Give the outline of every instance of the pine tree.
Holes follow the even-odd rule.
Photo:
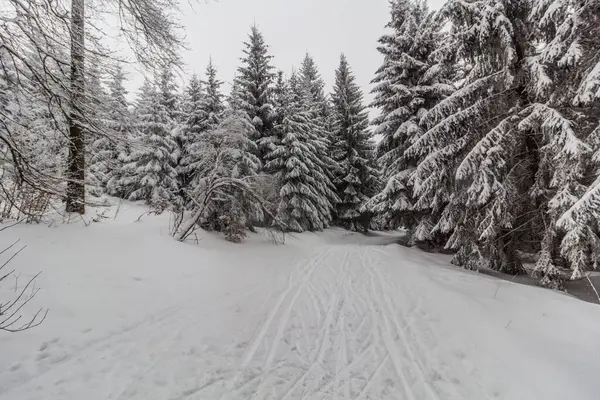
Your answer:
[[[172,120],[165,104],[163,94],[155,89],[150,83],[145,82],[136,110],[139,116],[138,128],[141,132],[141,138],[135,145],[132,152],[123,168],[124,176],[120,185],[131,189],[129,200],[144,200],[149,204],[159,209],[166,209],[174,199],[178,191],[177,175],[174,166],[175,159],[173,155],[177,150],[177,145],[171,135]]]
[[[331,156],[332,152],[333,135],[331,121],[331,108],[324,91],[324,83],[314,61],[310,55],[306,54],[299,72],[295,86],[291,89],[296,92],[295,96],[299,96],[301,99],[299,103],[301,110],[309,115],[310,126],[309,139],[313,148],[317,155],[317,162],[324,176],[324,180],[323,184],[332,188],[336,173],[340,171],[340,167]],[[326,191],[334,195],[327,198],[328,202],[331,206],[328,214],[333,218],[335,213],[335,205],[339,201],[339,197],[335,195],[335,191]],[[331,220],[331,219],[325,220],[326,226]]]
[[[245,112],[256,131],[250,136],[257,145],[257,156],[263,161],[271,146],[273,130],[273,120],[272,88],[274,77],[273,68],[270,63],[272,58],[268,53],[268,47],[257,27],[252,26],[249,41],[245,42],[244,57],[241,58],[242,64],[238,69],[238,75],[235,81],[237,86],[234,94],[238,96],[234,99],[237,103],[235,107]]]
[[[186,196],[185,193],[190,183],[194,172],[190,165],[194,162],[191,149],[200,139],[203,132],[209,129],[207,103],[207,99],[198,76],[194,74],[191,78],[185,92],[184,101],[182,107],[182,113],[186,116],[185,121],[180,128],[177,138],[177,142],[180,149],[179,161],[176,167],[180,188],[183,192],[181,194],[185,201]]]
[[[217,74],[218,72],[211,59],[207,67],[206,74],[206,81],[204,82],[206,95],[206,104],[208,116],[208,122],[211,127],[216,127],[221,121],[225,108],[223,102],[223,96],[221,89],[223,82],[218,79]]]
[[[182,160],[186,152],[187,139],[186,134],[186,121],[187,117],[182,109],[183,103],[176,83],[172,65],[164,65],[160,71],[157,82],[157,87],[160,104],[166,113],[164,121],[165,128],[168,132],[169,140],[174,142],[176,145],[171,152],[171,163],[177,174],[177,185],[179,188],[178,196],[170,198],[170,202],[174,204],[176,208],[181,208],[186,201],[185,190],[188,176],[180,174]]]
[[[514,117],[530,105],[527,90],[527,75],[524,69],[535,50],[532,33],[532,24],[528,20],[528,2],[486,1],[449,1],[442,10],[441,16],[447,17],[452,27],[448,37],[437,54],[445,63],[459,66],[456,78],[458,89],[425,113],[419,121],[428,129],[405,152],[405,156],[421,158],[413,178],[415,195],[419,197],[418,204],[428,207],[440,216],[431,233],[450,234],[446,247],[458,250],[454,262],[469,268],[476,268],[484,262],[494,269],[510,273],[523,271],[515,252],[524,232],[516,229],[524,224],[531,205],[522,194],[527,190],[527,181],[534,178],[535,171],[529,167],[539,150],[530,136],[520,133]],[[530,162],[522,162],[531,156]]]
[[[104,87],[103,82],[105,73],[100,62],[92,59],[86,69],[85,76],[85,102],[82,108],[88,123],[83,125],[84,134],[86,141],[86,165],[90,166],[86,169],[86,182],[89,193],[93,196],[98,197],[105,191],[106,185],[110,178],[111,165],[114,158],[115,144],[112,131],[107,126],[108,115],[110,111],[108,103],[109,96]]]
[[[541,36],[538,26],[557,16],[561,18],[577,8],[575,3],[563,9],[565,2],[464,1],[451,1],[442,9],[441,16],[447,18],[451,29],[436,55],[447,64],[457,65],[455,81],[458,90],[429,110],[419,120],[427,129],[405,152],[408,156],[421,158],[413,178],[417,200],[441,215],[431,231],[451,235],[445,247],[458,250],[455,262],[468,268],[476,268],[483,263],[497,270],[514,273],[522,271],[517,250],[531,251],[541,244],[542,254],[537,269],[548,283],[559,275],[556,266],[558,262],[556,220],[582,193],[586,158],[590,153],[585,142],[588,130],[575,131],[574,126],[581,123],[578,114],[565,107],[565,95],[569,96],[569,88],[559,89],[569,72],[567,66],[579,52],[577,45],[571,46]],[[572,22],[559,29],[550,28],[547,33],[563,35]],[[581,256],[567,262],[580,264]]]
[[[539,1],[535,4],[530,17],[537,25],[542,35],[541,40],[546,44],[540,54],[531,64],[535,92],[539,100],[545,100],[544,104],[537,105],[527,122],[529,129],[539,129],[549,141],[541,150],[541,169],[547,177],[544,182],[538,183],[538,191],[550,198],[544,220],[546,224],[541,249],[541,256],[536,266],[536,271],[542,278],[542,282],[553,287],[559,286],[561,278],[557,266],[561,256],[572,271],[571,279],[582,278],[590,266],[596,269],[600,258],[600,242],[597,210],[600,143],[600,124],[597,119],[600,114],[600,55],[597,51],[600,46],[600,0],[582,2],[565,0],[555,2]]]
[[[174,127],[182,118],[180,99],[178,95],[178,88],[175,80],[175,76],[171,66],[164,66],[160,72],[157,84],[157,89],[160,96],[160,102],[168,114],[169,121],[168,122],[171,127]]]
[[[108,194],[124,198],[128,196],[122,188],[117,185],[121,178],[122,169],[126,159],[130,153],[130,144],[133,140],[133,123],[128,106],[128,102],[126,98],[127,92],[124,86],[126,77],[121,66],[117,65],[108,84],[109,93],[108,106],[107,126],[109,130],[113,135],[114,146],[108,156],[110,160],[110,166],[109,179],[106,185]]]
[[[278,71],[276,83],[273,90],[273,127],[272,142],[269,151],[267,152],[266,159],[268,160],[272,159],[271,153],[280,145],[283,138],[283,123],[286,111],[288,109],[290,100],[292,97],[289,92],[290,88],[284,76],[283,71]],[[296,76],[294,72],[294,80],[296,80]],[[267,170],[266,173],[273,172]]]
[[[217,79],[217,72],[211,61],[207,68],[205,86],[204,90],[200,92],[200,81],[194,82],[190,82],[190,86],[188,90],[188,99],[191,100],[186,108],[189,116],[184,129],[188,132],[189,137],[186,148],[186,151],[181,163],[181,172],[187,176],[186,180],[188,185],[192,188],[197,185],[197,179],[202,176],[201,171],[205,162],[204,158],[206,149],[201,146],[206,142],[205,135],[210,132],[218,128],[224,117],[225,110],[222,100],[223,96],[220,90],[222,82]]]
[[[405,227],[413,230],[413,238],[417,241],[425,241],[433,239],[430,233],[430,219],[432,212],[430,204],[416,204],[416,199],[413,193],[412,178],[419,157],[409,156],[404,152],[424,133],[425,126],[419,121],[424,114],[447,95],[453,92],[453,87],[447,82],[448,66],[436,59],[437,45],[441,42],[442,36],[439,32],[440,24],[427,9],[426,2],[397,0],[391,3],[391,20],[388,26],[393,32],[381,37],[378,49],[384,56],[384,61],[373,81],[376,85],[373,92],[375,96],[372,106],[379,108],[382,113],[372,121],[376,128],[375,133],[382,137],[377,150],[386,185],[368,204],[367,208],[385,220],[389,228]],[[439,198],[446,200],[449,195],[440,191]]]
[[[334,148],[333,157],[340,167],[340,171],[335,181],[337,193],[341,200],[337,205],[337,216],[339,225],[352,230],[362,230],[368,228],[362,222],[361,208],[373,194],[372,190],[377,187],[377,174],[373,167],[372,159],[374,147],[372,141],[371,134],[368,130],[369,121],[368,114],[363,105],[363,95],[357,84],[344,55],[340,59],[340,64],[335,75],[336,79],[332,96],[334,128]]]
[[[331,211],[333,207],[329,199],[337,197],[333,190],[333,186],[322,166],[322,161],[319,157],[325,151],[321,146],[321,141],[315,139],[312,119],[315,115],[310,106],[310,96],[302,90],[301,85],[295,73],[290,77],[289,88],[289,98],[281,103],[287,105],[283,111],[283,118],[280,128],[282,137],[280,142],[269,155],[270,159],[266,166],[267,170],[274,171],[281,187],[280,192],[280,199],[277,210],[277,219],[273,223],[281,229],[299,232],[307,230],[321,230],[326,227],[331,220]]]

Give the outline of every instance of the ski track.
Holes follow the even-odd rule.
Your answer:
[[[64,357],[1,391],[0,399],[68,399],[74,389],[83,390],[69,384],[78,378],[79,370],[94,370],[94,376],[85,376],[78,385],[100,387],[108,377],[115,377],[118,384],[104,390],[101,398],[120,400],[137,398],[198,399],[381,399],[432,400],[474,398],[490,398],[478,380],[468,390],[456,387],[458,382],[473,380],[459,362],[450,369],[441,365],[436,355],[438,340],[430,322],[424,317],[429,311],[419,291],[394,278],[386,268],[391,256],[376,246],[338,245],[319,246],[303,259],[297,260],[290,267],[287,282],[262,289],[267,299],[263,309],[253,311],[263,313],[263,321],[254,329],[250,326],[231,343],[225,338],[206,338],[202,337],[203,315],[197,312],[189,301],[174,304],[122,329],[86,343],[66,353]],[[190,366],[182,377],[173,372],[182,363]],[[245,296],[250,297],[261,291],[251,287]],[[139,382],[150,382],[140,393]],[[68,379],[57,380],[52,377],[65,375]]]

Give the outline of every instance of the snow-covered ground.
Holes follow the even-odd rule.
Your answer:
[[[255,234],[240,245],[230,244],[215,235],[202,232],[197,243],[177,243],[168,235],[168,216],[147,216],[133,223],[144,210],[128,203],[114,220],[110,218],[99,223],[44,226],[20,225],[0,232],[0,248],[18,238],[29,246],[10,264],[20,271],[19,285],[36,272],[43,271],[36,284],[41,290],[32,305],[51,308],[47,319],[39,328],[18,334],[0,333],[0,400],[191,399],[476,399],[600,399],[600,307],[554,292],[507,282],[449,267],[444,258],[395,245],[391,236],[367,237],[335,229],[319,234],[305,234],[288,237],[285,245],[273,245],[266,235]],[[16,288],[6,284],[0,293],[3,297]]]

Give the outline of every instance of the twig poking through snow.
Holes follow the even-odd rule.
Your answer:
[[[120,199],[118,205],[113,219],[116,220],[117,217],[119,213],[121,206],[123,202],[123,199]]]
[[[494,294],[493,298],[496,299],[496,297],[501,285],[501,283],[499,283],[497,288]]]
[[[8,225],[4,227],[0,228],[0,232],[12,227],[19,224],[25,220],[25,218],[23,218],[10,225]]]
[[[600,303],[600,295],[592,282],[589,277],[589,274],[586,273],[586,278],[588,281],[590,285],[594,291],[597,297],[599,305]]]

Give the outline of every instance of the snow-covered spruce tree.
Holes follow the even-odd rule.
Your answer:
[[[280,141],[269,155],[270,159],[266,166],[267,170],[274,171],[281,187],[276,219],[273,223],[279,229],[298,232],[320,230],[328,226],[331,219],[331,212],[333,206],[329,199],[336,197],[332,183],[323,168],[323,164],[320,158],[325,149],[321,146],[322,142],[316,139],[312,119],[316,117],[310,106],[310,95],[302,91],[302,86],[294,72],[289,81],[289,99],[281,102],[284,106],[283,119],[279,128],[282,136]]]
[[[209,128],[206,101],[206,97],[200,79],[195,73],[191,78],[185,92],[182,107],[182,112],[185,116],[185,122],[180,128],[177,138],[178,145],[180,148],[180,154],[179,161],[176,167],[180,188],[181,190],[186,191],[192,179],[193,171],[190,166],[194,161],[190,150],[192,146],[200,140],[200,135]],[[186,197],[183,192],[182,197]]]
[[[207,132],[216,129],[223,118],[224,108],[222,101],[223,96],[220,89],[222,82],[218,80],[216,76],[217,72],[211,61],[207,69],[204,89],[201,88],[201,83],[198,79],[193,77],[189,85],[186,104],[184,108],[188,117],[183,129],[186,139],[185,150],[181,161],[179,170],[185,179],[183,189],[187,191],[196,186],[198,177],[202,176],[201,170],[204,163],[205,151],[199,143],[204,143],[203,135]]]
[[[129,104],[126,97],[127,92],[124,86],[126,77],[121,65],[117,64],[107,84],[108,88],[108,112],[106,124],[109,131],[114,135],[113,140],[113,146],[107,157],[110,161],[109,166],[109,178],[106,184],[106,189],[108,194],[122,198],[127,198],[128,194],[123,187],[117,186],[122,177],[122,170],[127,158],[131,152],[131,144],[134,140],[133,120],[129,108]]]
[[[278,71],[276,82],[274,86],[272,94],[273,104],[272,120],[273,122],[273,132],[270,147],[265,158],[268,160],[272,159],[271,152],[280,144],[283,137],[283,122],[291,100],[294,96],[290,92],[290,86],[285,78],[283,71]],[[297,76],[294,70],[292,75],[294,83],[294,85],[298,85]],[[274,172],[267,169],[263,172],[268,173]]]
[[[96,195],[107,192],[113,195],[124,196],[116,188],[111,186],[119,176],[125,158],[128,154],[128,144],[130,140],[131,120],[126,97],[127,92],[124,87],[125,76],[121,66],[117,64],[113,69],[108,68],[104,73],[96,67],[90,69],[91,76],[85,90],[90,92],[86,97],[89,103],[89,108],[86,112],[90,121],[94,123],[86,133],[86,137],[92,141],[91,145],[87,146],[90,150],[88,175],[92,179],[87,183],[91,186],[90,193]],[[108,74],[108,80],[103,78]]]
[[[563,259],[572,272],[571,279],[581,278],[590,267],[597,268],[600,257],[600,244],[598,220],[600,214],[598,210],[600,165],[600,54],[600,1],[596,0],[582,2],[569,0],[550,2],[541,0],[535,3],[531,16],[544,36],[540,39],[544,45],[539,55],[530,65],[537,78],[535,89],[548,100],[542,105],[538,104],[529,119],[521,122],[529,128],[540,130],[548,142],[540,151],[545,180],[536,182],[538,192],[549,199],[544,220],[546,224],[540,259],[536,266],[536,272],[541,275],[543,283],[554,286],[561,281],[557,267]]]
[[[438,45],[443,42],[439,19],[435,19],[435,14],[428,12],[425,2],[410,0],[396,0],[390,3],[391,20],[387,26],[392,32],[381,37],[378,50],[384,56],[384,60],[373,81],[375,86],[372,92],[375,96],[372,105],[380,110],[381,114],[372,121],[376,132],[382,139],[378,145],[377,150],[385,184],[381,192],[370,200],[366,208],[383,219],[388,228],[393,229],[402,226],[413,230],[413,239],[417,242],[429,242],[435,238],[431,233],[432,222],[436,217],[429,204],[415,204],[411,179],[419,158],[414,156],[410,157],[404,153],[423,133],[425,128],[420,122],[421,117],[431,108],[453,91],[448,78],[450,68],[444,64],[444,60],[437,59],[436,53],[444,50]],[[440,198],[449,197],[439,192]]]
[[[170,134],[173,123],[168,110],[164,102],[164,96],[152,84],[145,82],[137,107],[138,118],[139,140],[135,142],[131,154],[123,167],[124,176],[120,185],[127,188],[131,191],[128,197],[131,200],[143,200],[160,210],[167,208],[177,194],[178,188],[177,176],[174,166],[174,153],[178,151],[177,145]]]
[[[355,82],[355,78],[344,55],[340,59],[340,64],[335,74],[335,83],[332,94],[334,130],[333,135],[333,158],[341,168],[334,181],[340,202],[336,206],[337,223],[346,228],[354,231],[368,229],[369,223],[364,221],[362,207],[378,187],[378,176],[376,171],[373,167],[374,147],[371,135],[368,129],[369,121],[368,114],[363,104],[363,93]]]
[[[336,161],[331,157],[333,137],[332,126],[332,110],[324,90],[325,85],[314,61],[310,55],[306,54],[294,83],[290,81],[290,90],[295,93],[295,96],[300,96],[301,100],[299,106],[302,110],[310,115],[310,134],[309,139],[317,155],[317,161],[326,179],[324,184],[330,187],[332,187],[336,174],[340,172],[340,167]],[[335,215],[335,206],[339,199],[337,195],[326,198],[331,205],[330,212],[332,220]],[[325,194],[330,193],[335,194],[335,191],[326,191]],[[328,224],[331,220],[324,221]]]
[[[103,84],[105,71],[99,60],[91,58],[85,70],[85,89],[84,104],[81,109],[85,114],[88,121],[83,127],[86,141],[85,146],[87,150],[85,163],[89,166],[86,171],[86,183],[89,194],[95,197],[100,196],[105,190],[106,184],[109,179],[110,164],[114,147],[111,135],[106,124],[107,116],[109,111],[108,104],[108,95]]]
[[[206,107],[208,123],[211,128],[214,128],[221,122],[225,108],[223,101],[224,97],[221,90],[221,87],[223,83],[217,76],[218,72],[211,59],[206,70],[206,80],[204,81],[206,100]]]
[[[180,165],[186,150],[186,123],[187,117],[182,110],[182,97],[178,91],[178,87],[175,81],[174,66],[167,64],[161,68],[157,83],[157,88],[159,95],[161,105],[168,114],[168,118],[165,123],[171,139],[177,145],[172,152],[172,167],[178,172],[180,171]],[[179,188],[178,195],[172,198],[171,202],[175,207],[182,208],[186,200],[183,190],[187,183],[185,175],[181,175],[177,173],[177,184]]]
[[[274,136],[274,145],[279,144],[282,137],[281,132],[277,129],[282,126],[286,111],[291,96],[289,92],[290,89],[287,81],[285,78],[283,71],[278,71],[276,83],[273,90],[273,121],[275,133]]]
[[[459,251],[453,261],[468,268],[476,268],[484,262],[494,269],[509,273],[516,273],[523,270],[516,251],[526,238],[536,240],[535,224],[539,222],[540,213],[526,196],[538,172],[539,145],[532,135],[519,127],[519,121],[531,105],[529,59],[535,55],[534,28],[529,18],[531,2],[522,1],[449,1],[443,8],[440,15],[447,18],[451,26],[448,38],[437,56],[442,58],[445,64],[456,64],[464,75],[457,77],[458,90],[421,115],[420,123],[428,129],[404,153],[406,157],[421,158],[412,179],[417,203],[441,215],[431,233],[451,234],[445,247]]]
[[[249,122],[243,112],[230,109],[224,112],[222,120],[216,128],[204,132],[198,141],[192,145],[191,151],[198,155],[192,187],[188,195],[193,199],[191,203],[192,218],[182,224],[178,237],[182,241],[198,225],[206,229],[224,232],[228,240],[238,242],[245,236],[245,232],[250,222],[263,220],[262,206],[252,194],[251,181],[260,169],[260,161],[254,154],[256,145],[247,135],[255,129]]]
[[[263,36],[256,26],[252,26],[248,41],[244,43],[245,47],[243,51],[244,55],[241,59],[242,64],[238,69],[238,73],[235,80],[237,85],[236,91],[231,93],[235,96],[236,108],[244,111],[255,128],[255,132],[252,133],[251,138],[257,145],[257,155],[263,163],[271,145],[273,125],[272,118],[273,107],[272,100],[272,85],[275,77],[271,63],[272,56],[268,55],[268,47],[265,43]]]
[[[178,93],[178,87],[175,81],[175,75],[173,70],[174,66],[170,65],[162,66],[157,82],[157,89],[160,96],[160,100],[161,104],[168,113],[170,123],[173,127],[182,120],[181,104],[180,97]]]

